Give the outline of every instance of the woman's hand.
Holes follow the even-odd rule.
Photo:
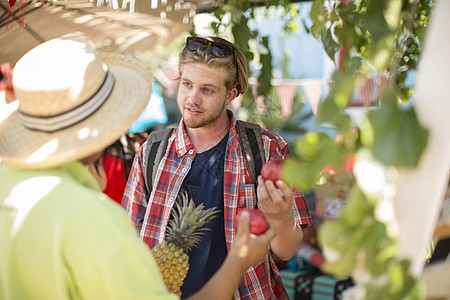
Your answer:
[[[255,235],[250,233],[250,216],[248,212],[244,211],[239,215],[237,230],[235,239],[230,251],[229,256],[235,256],[235,259],[244,267],[244,271],[256,264],[264,258],[268,251],[269,242],[275,237],[276,233],[273,225],[269,220],[269,227],[263,234]]]

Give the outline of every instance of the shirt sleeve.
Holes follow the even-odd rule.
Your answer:
[[[139,151],[136,153],[129,176],[126,185],[122,202],[122,207],[124,207],[132,223],[136,228],[138,234],[140,233],[142,226],[144,217],[147,207],[148,193],[145,187],[145,182],[143,174],[144,167],[143,160],[143,155],[144,147],[146,144],[145,142],[144,145],[140,147]]]

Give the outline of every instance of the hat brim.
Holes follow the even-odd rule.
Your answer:
[[[109,67],[115,78],[114,88],[106,102],[92,115],[83,121],[66,129],[51,133],[30,130],[23,126],[17,110],[0,123],[0,155],[4,163],[20,168],[31,169],[49,168],[85,158],[95,153],[100,152],[117,140],[123,134],[127,131],[133,122],[145,108],[150,98],[152,82],[148,72],[141,64],[134,59],[118,54],[106,53],[101,55]]]

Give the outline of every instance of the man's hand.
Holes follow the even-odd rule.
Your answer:
[[[268,180],[263,180],[260,175],[258,178],[257,194],[258,196],[258,202],[261,209],[267,218],[268,218],[277,225],[281,222],[282,223],[288,220],[293,220],[292,205],[294,200],[294,196],[292,190],[286,183],[281,180],[276,180],[276,186],[272,181]]]
[[[269,180],[265,180],[259,175],[257,189],[258,203],[260,208],[264,214],[274,225],[277,232],[276,236],[270,243],[272,252],[283,260],[288,260],[295,254],[302,239],[302,230],[296,223],[294,217],[292,207],[294,200],[293,190],[282,180],[277,180],[275,184]]]

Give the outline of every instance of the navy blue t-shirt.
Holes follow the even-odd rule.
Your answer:
[[[181,289],[183,299],[188,297],[198,291],[221,266],[227,255],[227,251],[225,239],[224,218],[223,190],[224,178],[224,159],[228,137],[228,133],[216,146],[206,151],[196,155],[190,170],[181,187],[180,194],[187,190],[189,197],[193,198],[196,205],[197,206],[203,203],[206,208],[216,207],[219,211],[214,219],[205,225],[212,230],[206,231],[198,247],[194,248],[189,254],[189,261],[190,267]]]

